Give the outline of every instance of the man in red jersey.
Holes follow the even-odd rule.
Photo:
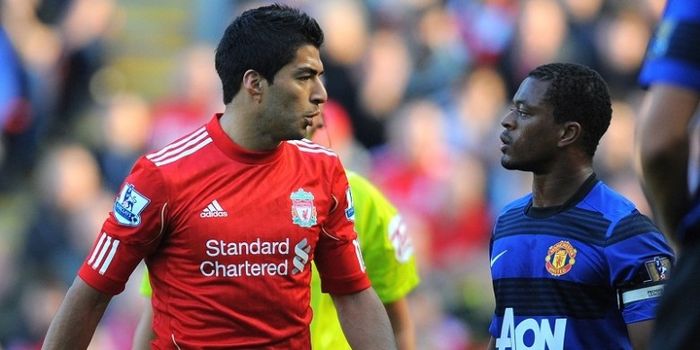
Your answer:
[[[395,344],[387,314],[368,281],[353,228],[354,210],[346,176],[335,152],[300,139],[328,97],[320,77],[324,69],[318,52],[324,36],[316,21],[295,9],[274,4],[245,12],[228,27],[216,51],[216,67],[223,84],[225,111],[204,126],[169,145],[139,159],[125,181],[110,214],[51,325],[44,344],[45,349],[86,348],[111,297],[122,291],[128,277],[144,257],[151,275],[154,314],[153,327],[156,337],[151,346],[158,349],[227,348],[310,349],[309,324],[312,316],[309,304],[310,258],[316,261],[324,291],[332,294],[347,338],[354,349],[395,349]]]

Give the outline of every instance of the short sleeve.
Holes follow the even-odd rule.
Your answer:
[[[610,270],[611,285],[618,291],[618,302],[622,311],[622,315],[626,323],[634,323],[654,318],[656,308],[663,291],[664,283],[670,278],[672,266],[674,262],[674,254],[664,237],[648,218],[636,211],[619,221],[614,228],[609,245],[604,249]]]
[[[678,1],[669,1],[663,17],[657,27],[647,49],[646,57],[639,76],[639,81],[642,86],[646,87],[654,83],[668,83],[682,86],[700,91],[700,53],[697,49],[700,45],[700,2],[693,0],[680,0]]]
[[[315,260],[321,279],[322,292],[334,294],[348,294],[360,291],[370,287],[370,282],[365,272],[365,267],[359,243],[354,228],[355,211],[351,194],[345,173],[339,161],[336,159],[333,170],[332,181],[330,185],[333,199],[335,203],[328,214],[327,219],[321,227],[322,232],[316,249]]]
[[[96,238],[91,250],[79,271],[79,276],[88,284],[105,294],[117,294],[122,291],[130,275],[141,260],[152,253],[158,245],[165,229],[168,190],[161,173],[150,161],[142,157],[137,162],[123,184],[118,194],[113,207]]]
[[[419,277],[416,269],[413,244],[405,222],[397,210],[380,191],[364,178],[351,172],[347,172],[355,209],[355,225],[362,253],[367,269],[367,273],[374,289],[383,303],[389,303],[402,298],[417,286],[419,282]]]

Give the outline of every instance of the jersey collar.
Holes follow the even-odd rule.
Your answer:
[[[274,161],[280,157],[286,144],[284,141],[275,150],[269,151],[252,151],[244,149],[233,141],[223,130],[220,123],[221,113],[216,113],[206,126],[206,128],[214,143],[224,154],[238,162],[250,164],[259,164],[268,163]]]
[[[573,196],[566,201],[563,205],[547,207],[533,207],[532,197],[525,208],[525,214],[530,217],[535,218],[546,218],[562,212],[575,206],[588,195],[588,194],[599,181],[597,178],[595,173],[592,173],[584,182]]]

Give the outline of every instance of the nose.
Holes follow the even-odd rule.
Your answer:
[[[501,126],[502,126],[506,129],[510,129],[514,128],[515,117],[514,119],[514,117],[515,113],[513,109],[510,109],[506,114],[501,121]]]
[[[317,78],[311,93],[310,99],[312,103],[318,105],[322,104],[326,102],[328,98],[326,89],[321,79]]]

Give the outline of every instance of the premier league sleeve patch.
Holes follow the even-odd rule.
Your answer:
[[[647,274],[645,282],[655,282],[669,279],[669,274],[671,266],[671,262],[667,257],[657,256],[652,259],[652,260],[645,262],[645,265]]]
[[[141,222],[141,217],[140,215],[149,203],[150,201],[148,198],[136,191],[135,187],[131,184],[127,183],[122,189],[114,205],[113,212],[115,217],[120,224],[128,226],[138,226]]]

